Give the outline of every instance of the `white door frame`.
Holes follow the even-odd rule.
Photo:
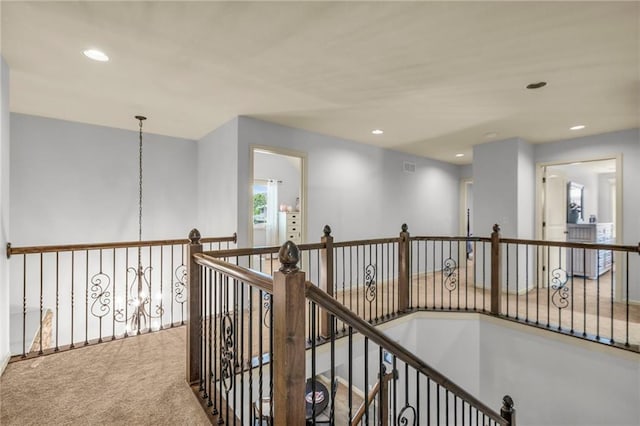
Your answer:
[[[623,180],[622,165],[622,153],[609,155],[601,155],[596,157],[576,158],[569,160],[560,160],[549,162],[536,163],[536,177],[535,192],[536,196],[535,203],[535,225],[536,239],[542,240],[543,236],[543,231],[542,222],[544,218],[543,211],[544,206],[543,201],[544,197],[542,179],[544,175],[544,168],[550,166],[566,165],[577,162],[584,162],[610,160],[615,160],[616,164],[616,193],[615,234],[616,244],[623,244],[623,222],[622,199]],[[615,272],[616,287],[614,293],[614,298],[617,302],[622,300],[622,268],[617,268]],[[614,260],[616,264],[620,265],[622,259],[621,254],[617,253]]]
[[[301,162],[300,179],[300,204],[302,220],[301,241],[306,243],[307,215],[307,154],[303,152],[270,146],[252,144],[249,148],[249,184],[248,191],[249,203],[248,210],[249,208],[248,223],[248,241],[253,247],[253,194],[254,172],[254,153],[256,150],[265,151],[273,154],[300,158]]]

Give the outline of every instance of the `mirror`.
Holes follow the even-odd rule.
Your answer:
[[[567,223],[577,223],[584,220],[583,214],[584,194],[584,185],[574,182],[568,182],[567,187]]]

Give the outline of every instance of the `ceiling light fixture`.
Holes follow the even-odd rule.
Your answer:
[[[526,88],[532,90],[541,88],[547,85],[547,83],[543,81],[542,81],[535,83],[531,83],[526,86]]]
[[[570,127],[570,130],[580,130],[585,128],[585,125],[577,125]]]
[[[459,153],[454,156],[459,158],[461,157],[464,157],[464,154],[463,153]]]
[[[373,129],[371,133],[375,135],[380,135],[384,133],[384,131],[380,129]]]
[[[105,62],[109,61],[109,57],[103,52],[99,50],[95,49],[88,49],[83,51],[83,54],[90,59],[101,62]]]
[[[143,134],[142,129],[145,116],[137,115],[135,117],[139,124],[138,169],[138,227],[137,268],[133,266],[128,267],[127,271],[132,273],[134,277],[128,289],[129,297],[126,303],[129,306],[115,310],[115,321],[127,323],[125,337],[130,333],[141,334],[141,330],[146,329],[151,329],[151,320],[161,318],[164,312],[164,309],[161,303],[152,308],[151,273],[151,266],[143,267],[142,260],[141,244],[142,240],[143,174],[143,164],[142,160],[143,150]]]

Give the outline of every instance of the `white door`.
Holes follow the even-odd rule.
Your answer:
[[[567,233],[566,223],[567,201],[567,178],[561,171],[555,170],[551,167],[545,167],[543,175],[543,198],[542,239],[548,241],[566,241]],[[541,277],[540,283],[545,287],[553,284],[554,273],[561,273],[560,269],[566,273],[568,269],[566,263],[566,249],[555,247],[541,247],[539,255],[542,260]]]

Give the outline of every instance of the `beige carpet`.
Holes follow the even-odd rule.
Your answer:
[[[145,335],[138,336],[24,361],[9,364],[0,379],[0,425],[68,425],[75,424],[88,425],[206,425],[210,423],[185,380],[185,326]]]

